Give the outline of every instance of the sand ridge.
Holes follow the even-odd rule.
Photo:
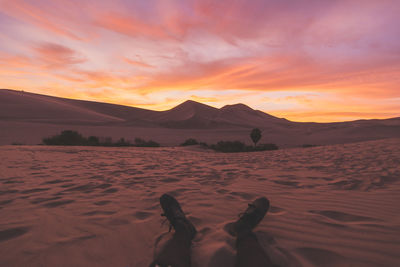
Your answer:
[[[267,196],[271,202],[271,209],[255,231],[263,247],[278,265],[289,266],[395,266],[399,263],[400,239],[400,201],[399,190],[400,164],[399,139],[310,148],[289,149],[267,152],[224,154],[198,150],[193,148],[126,148],[17,146],[0,146],[0,213],[0,266],[146,266],[151,262],[155,240],[168,238],[168,225],[163,224],[158,199],[162,193],[168,192],[178,199],[187,215],[199,230],[193,244],[193,266],[231,266],[235,256],[234,239],[224,231],[224,226],[235,219],[247,207],[247,203],[260,196]]]

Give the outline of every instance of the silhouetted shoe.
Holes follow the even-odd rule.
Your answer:
[[[245,212],[240,214],[239,218],[236,222],[228,224],[224,228],[233,236],[241,236],[250,233],[258,224],[264,217],[267,212],[269,208],[269,201],[266,197],[262,197],[257,199],[252,203],[248,204],[248,207]]]
[[[180,205],[177,200],[173,197],[167,194],[163,194],[160,198],[160,203],[164,213],[161,215],[166,217],[170,223],[170,225],[174,228],[176,232],[181,232],[183,231],[189,234],[190,241],[194,238],[197,232],[197,231],[193,224],[187,219],[182,210]]]

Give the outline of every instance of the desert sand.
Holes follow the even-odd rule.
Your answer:
[[[0,266],[146,266],[152,261],[155,240],[159,237],[168,238],[168,223],[162,224],[164,218],[160,216],[159,195],[169,193],[177,198],[187,215],[198,229],[192,251],[193,266],[232,266],[235,255],[235,239],[224,231],[224,225],[235,220],[252,200],[260,196],[269,197],[272,207],[255,231],[260,243],[276,264],[283,266],[400,266],[400,138],[359,143],[250,153],[222,154],[194,148],[132,148],[17,146],[0,146]]]

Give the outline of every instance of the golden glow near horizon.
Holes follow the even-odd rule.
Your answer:
[[[400,116],[400,18],[400,1],[371,1],[235,1],[126,1],[22,0],[0,1],[0,87],[66,97],[114,103],[158,110],[164,110],[190,99],[216,107],[240,102],[273,115],[296,121],[318,121],[323,122]]]

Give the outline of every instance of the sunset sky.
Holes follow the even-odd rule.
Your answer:
[[[296,121],[336,121],[371,118],[386,118],[400,116],[400,0],[241,0],[231,1],[113,0],[0,0],[0,87],[64,97],[115,103],[163,111],[189,99],[217,107],[240,102],[273,115]]]

